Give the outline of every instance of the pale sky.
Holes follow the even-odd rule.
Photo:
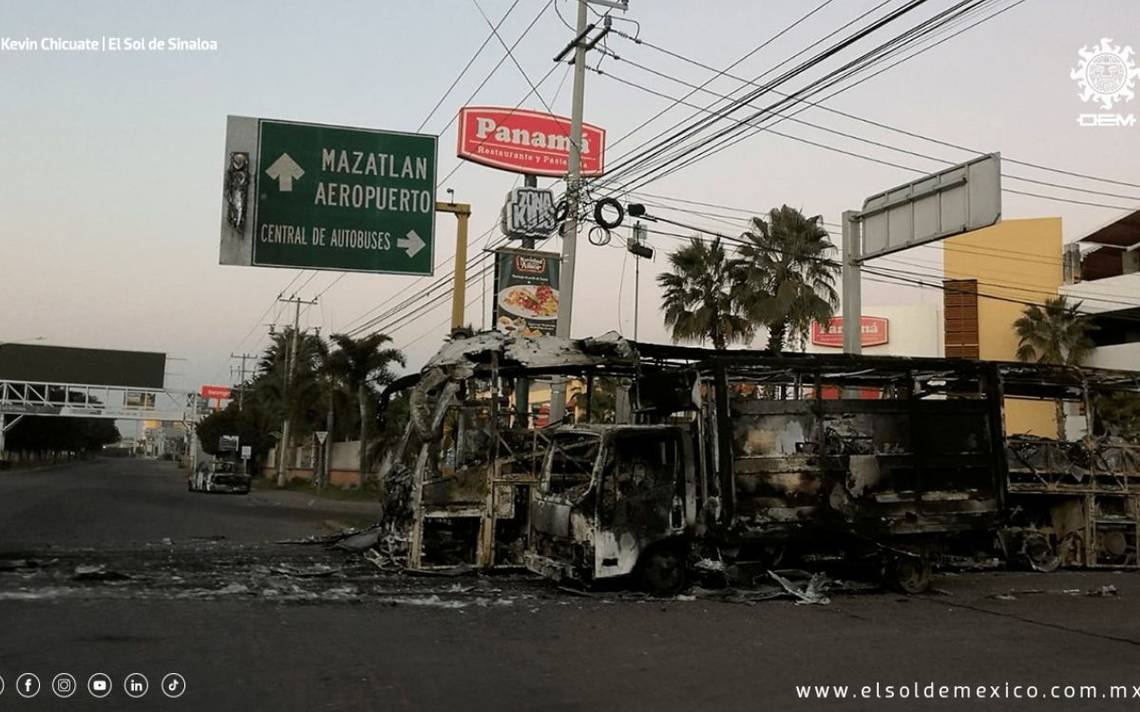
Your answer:
[[[256,352],[265,345],[267,324],[287,321],[277,306],[258,322],[287,283],[304,299],[324,292],[319,305],[303,312],[302,324],[338,332],[381,303],[431,284],[414,277],[350,274],[328,288],[338,274],[247,267],[217,265],[226,115],[231,114],[414,132],[489,32],[472,0],[375,0],[315,2],[146,2],[10,0],[0,7],[0,38],[177,37],[217,41],[218,51],[197,53],[0,51],[0,168],[0,342],[42,336],[51,344],[165,351],[171,358],[167,386],[195,391],[201,383],[229,383],[230,352]],[[1080,48],[1106,38],[1140,48],[1140,5],[1133,0],[1031,0],[827,102],[834,108],[938,139],[1062,169],[1139,183],[1140,127],[1081,128],[1076,115],[1098,109],[1082,102],[1070,74]],[[835,224],[844,209],[857,209],[865,196],[914,178],[912,173],[765,133],[646,188],[652,193],[763,212],[784,202]],[[794,2],[631,0],[627,18],[638,21],[643,39],[711,66],[724,67],[818,4]],[[580,337],[615,330],[632,335],[633,266],[625,251],[580,241],[573,334]],[[590,71],[586,87],[586,121],[603,126],[612,142],[669,103]],[[473,205],[472,240],[492,229],[515,174],[466,163],[438,189]],[[751,78],[873,6],[871,0],[837,0],[732,71]],[[454,169],[455,127],[445,125],[504,54],[493,39],[422,131],[440,134],[438,176]],[[1122,211],[1005,194],[1004,217],[1061,216],[1068,241],[1118,216]],[[548,8],[514,52],[523,69],[537,83],[572,34]],[[1140,189],[1093,182],[1009,165],[1008,172],[1129,197],[1111,197],[1006,181],[1007,187],[1124,207],[1140,204]],[[799,118],[953,162],[968,155],[810,108]],[[439,346],[449,312],[447,303],[391,333],[415,367]],[[665,342],[653,278],[678,240],[657,236],[649,242],[662,253],[642,270],[640,338]],[[710,73],[614,35],[607,44],[617,55],[690,83],[702,83]],[[942,165],[786,122],[780,131],[927,171]],[[527,82],[508,59],[470,103],[514,106],[528,90]],[[867,283],[864,305],[942,300],[937,291]],[[678,98],[689,89],[608,57],[601,70]],[[511,44],[542,8],[546,0],[521,0],[499,31]],[[556,113],[570,114],[570,83],[561,67],[539,89]],[[455,220],[442,214],[437,221],[437,278],[449,272]],[[692,112],[681,106],[610,151],[610,165],[627,149]],[[738,234],[741,229],[706,216],[672,215],[685,222]],[[469,296],[467,319],[478,327],[485,322],[479,286]],[[491,19],[500,19],[512,0],[478,0]],[[915,263],[938,265],[939,251],[925,249],[913,254]],[[915,19],[949,7],[951,0],[930,0]],[[723,77],[709,87],[724,94],[741,85]],[[879,41],[917,20],[905,20],[873,36]],[[564,18],[574,21],[571,1],[555,0]],[[1137,113],[1140,99],[1116,106],[1120,114]],[[690,101],[708,104],[712,97],[698,93]],[[617,27],[633,35],[636,26],[622,21]],[[533,96],[523,106],[544,108]]]

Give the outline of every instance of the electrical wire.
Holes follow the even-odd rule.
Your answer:
[[[800,103],[836,115],[889,131],[974,155],[987,153],[981,150],[905,129],[828,106],[821,102],[801,99]],[[626,39],[702,69],[722,75],[749,85],[756,85],[753,81],[729,73],[725,70],[719,70],[709,65],[643,39],[631,37],[627,34],[614,29],[615,34]],[[1063,175],[1123,186],[1140,188],[1140,183],[1136,183],[1103,177],[1014,158],[1003,154],[1002,158],[1005,162]],[[773,90],[777,94],[781,93]]]
[[[417,132],[421,131],[457,85],[489,43],[492,38],[498,35],[498,29],[506,20],[517,6],[520,0],[515,0],[496,24],[492,25],[492,31],[483,41],[431,110],[418,127]]]
[[[638,187],[663,178],[720,152],[761,130],[747,131],[747,127],[754,121],[795,102],[803,96],[811,96],[866,70],[912,43],[916,42],[945,24],[976,10],[989,0],[963,0],[953,6],[881,43],[870,50],[768,106],[752,113],[742,120],[731,119],[731,125],[692,143],[674,150],[670,155],[659,158],[650,170],[640,172],[635,179],[627,180],[617,191]],[[854,36],[862,37],[898,17],[900,13],[914,7],[908,5],[856,32]],[[770,84],[752,93],[763,93]],[[850,42],[852,38],[848,37],[840,45]],[[858,82],[841,90],[857,86]],[[751,96],[743,101],[751,102]]]
[[[1023,3],[1026,0],[1018,0],[1014,3],[993,13],[942,39],[920,48],[914,52],[846,86],[840,87],[820,100],[822,102],[847,91],[907,61],[946,42],[979,25],[989,21]],[[743,133],[730,140],[721,142],[718,146],[710,147],[699,155],[665,174],[657,177],[663,178],[687,167],[691,164],[727,149],[759,132],[759,129],[749,133]],[[791,98],[797,102],[806,97],[795,96]],[[854,75],[850,74],[837,80],[842,81]],[[880,59],[885,59],[889,54]]]
[[[773,111],[773,116],[822,131],[882,148],[948,165],[956,165],[954,161],[911,150],[797,118],[795,114],[783,114]],[[1036,179],[1020,175],[1003,172],[1001,176],[1011,179],[1051,187],[1085,193],[1125,199],[1140,202],[1140,197],[1131,195],[1096,190]],[[639,69],[682,85],[725,99],[731,98],[723,94],[699,87],[691,83],[645,66],[628,59],[616,58]],[[599,73],[625,85],[662,98],[673,99],[670,95],[657,91],[615,75],[611,72]],[[772,131],[771,127],[765,125],[761,130],[783,135]],[[782,92],[772,91],[781,96]],[[682,102],[687,106],[696,106]],[[772,124],[782,123],[778,121]]]

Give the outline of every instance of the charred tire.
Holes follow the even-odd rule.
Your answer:
[[[894,590],[908,594],[918,594],[926,592],[930,588],[932,577],[932,568],[929,558],[922,556],[910,556],[901,555],[892,557],[885,562],[883,579],[886,586]]]
[[[661,596],[673,596],[683,590],[687,581],[687,558],[686,547],[679,544],[663,544],[652,548],[640,557],[635,574],[639,588],[652,595]]]
[[[1040,572],[1052,572],[1059,568],[1061,561],[1048,537],[1039,533],[1032,533],[1025,536],[1021,551],[1021,562],[1029,569]]]

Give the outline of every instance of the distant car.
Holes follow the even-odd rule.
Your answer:
[[[249,493],[251,486],[251,477],[238,471],[234,463],[226,461],[214,461],[206,463],[201,463],[188,479],[188,491],[194,491],[212,493],[216,492],[245,494]]]

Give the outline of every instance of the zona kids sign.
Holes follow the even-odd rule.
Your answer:
[[[570,148],[570,119],[548,113],[503,107],[464,107],[460,112],[457,157],[501,169],[524,174],[558,177],[567,174]],[[583,176],[601,176],[604,172],[605,129],[582,123],[581,172]]]

